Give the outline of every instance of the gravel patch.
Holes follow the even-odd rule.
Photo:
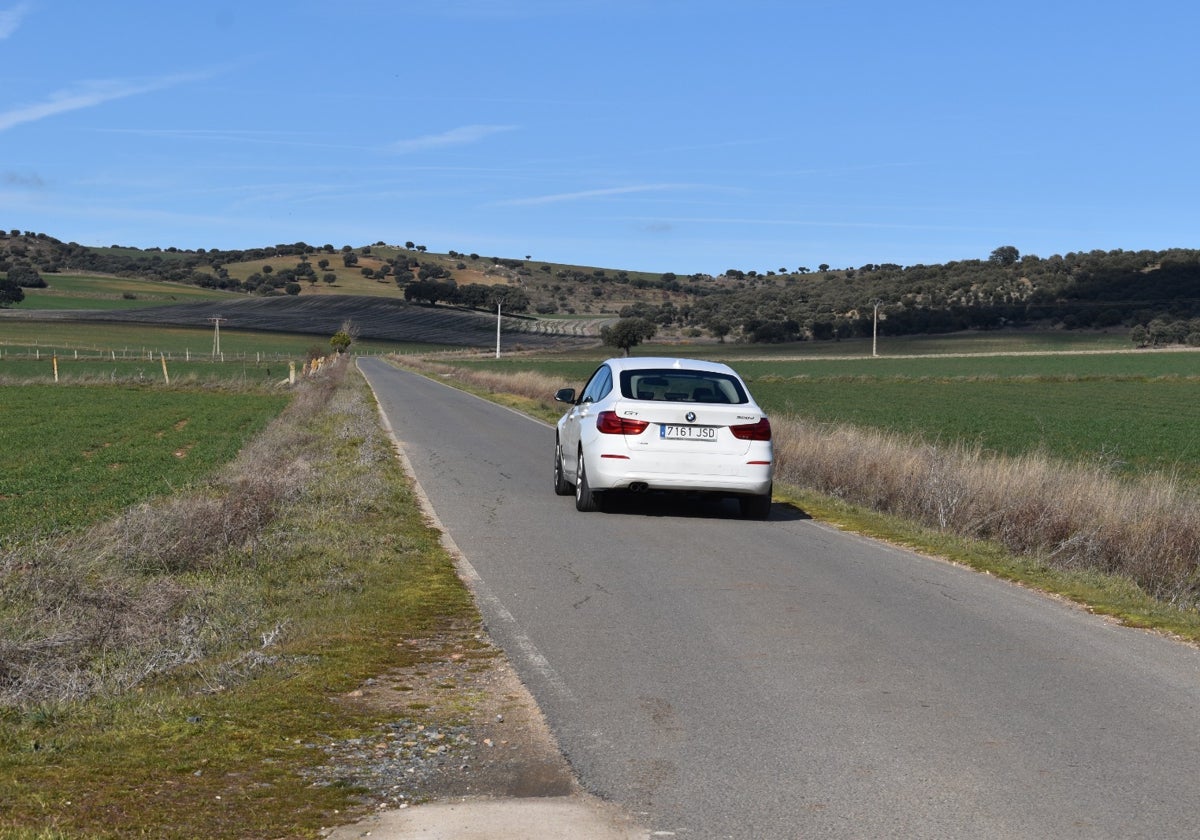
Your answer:
[[[380,811],[457,796],[528,797],[566,796],[578,791],[575,780],[535,702],[504,656],[478,635],[409,642],[421,650],[424,662],[366,681],[361,687],[338,698],[338,702],[360,704],[396,715],[369,735],[315,744],[329,759],[311,773],[312,785],[343,785],[360,790],[363,804]]]

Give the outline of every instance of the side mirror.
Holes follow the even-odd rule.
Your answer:
[[[555,401],[566,403],[574,404],[576,397],[575,390],[572,388],[564,388],[557,391],[554,396]]]

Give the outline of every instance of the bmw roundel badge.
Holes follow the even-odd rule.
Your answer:
[[[685,418],[690,424],[696,420],[696,414],[692,411],[688,411],[685,416]]]

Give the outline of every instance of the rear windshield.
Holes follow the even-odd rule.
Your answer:
[[[672,369],[644,369],[622,371],[620,378],[621,392],[624,397],[634,399],[679,402],[742,404],[750,401],[738,378],[723,373]]]

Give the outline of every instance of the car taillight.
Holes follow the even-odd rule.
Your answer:
[[[615,411],[603,411],[597,417],[597,429],[603,434],[614,434],[637,435],[642,433],[650,424],[646,421],[636,420],[620,417]]]
[[[730,430],[736,439],[755,441],[771,441],[771,427],[768,418],[764,417],[755,423],[742,425],[731,426]]]

